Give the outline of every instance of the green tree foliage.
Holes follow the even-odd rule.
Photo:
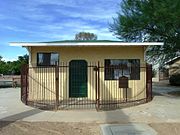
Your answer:
[[[159,41],[164,42],[164,46],[156,46],[150,47],[147,53],[148,55],[148,59],[152,62],[161,62],[161,64],[163,64],[170,59],[178,55],[180,55],[180,1],[178,0],[123,0],[120,6],[121,6],[122,11],[118,13],[118,14],[117,18],[114,18],[114,20],[112,24],[110,24],[110,31],[114,33],[117,37],[126,41],[137,41],[141,42],[150,41]]]
[[[12,74],[19,75],[20,73],[21,66],[25,64],[29,64],[28,63],[29,56],[27,55],[23,55],[25,56],[20,56],[19,55],[18,60],[14,61],[10,62],[12,61],[8,61],[6,62],[2,60],[2,56],[0,56],[0,74],[4,74],[7,75]]]
[[[1,59],[4,57],[0,56],[0,74],[3,74],[5,72],[6,68],[6,62],[5,62]]]
[[[80,32],[75,35],[75,40],[97,40],[97,35],[93,33],[85,32]]]

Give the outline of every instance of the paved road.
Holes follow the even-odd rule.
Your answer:
[[[166,95],[166,97],[168,92],[176,91],[180,91],[180,87],[174,86],[169,85],[169,81],[168,80],[164,80],[164,81],[153,83],[153,91],[154,93],[160,95],[158,94],[162,95]]]
[[[63,122],[89,122],[106,123],[110,122],[123,123],[140,122],[147,123],[173,122],[180,122],[180,98],[175,97],[165,96],[160,94],[154,97],[153,101],[149,103],[140,105],[138,106],[111,111],[97,112],[96,110],[72,111],[56,111],[58,112],[50,111],[44,111],[27,106],[24,105],[20,100],[20,89],[18,88],[7,88],[3,89],[0,89],[0,121],[15,121],[19,120],[28,121],[40,121]],[[162,89],[162,87],[157,87],[157,85],[155,89]]]

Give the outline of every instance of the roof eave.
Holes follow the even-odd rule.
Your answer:
[[[71,46],[150,46],[157,45],[155,46],[160,45],[160,46],[165,44],[162,42],[129,42],[131,43],[127,42],[113,42],[115,43],[111,42],[112,43],[108,42],[100,42],[102,43],[96,42],[85,42],[69,43],[40,43],[32,42],[34,43],[30,42],[10,42],[10,44],[9,42],[10,46],[25,46],[23,47],[28,46],[68,46],[66,47]]]

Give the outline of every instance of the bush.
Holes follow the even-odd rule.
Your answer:
[[[169,81],[171,85],[180,86],[180,74],[176,74],[171,76],[170,77]]]

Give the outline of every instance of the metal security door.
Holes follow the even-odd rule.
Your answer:
[[[72,60],[69,65],[69,97],[74,97],[76,98],[81,97],[87,97],[87,62],[84,60]]]

